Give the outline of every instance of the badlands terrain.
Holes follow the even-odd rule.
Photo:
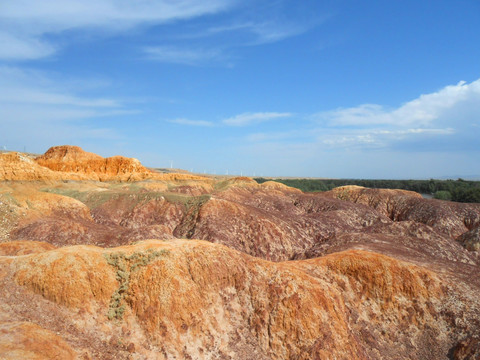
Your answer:
[[[37,158],[14,152],[0,154],[0,359],[424,359],[480,359],[480,205],[425,199],[415,192],[346,186],[322,193],[305,193],[275,182],[257,183],[249,178],[216,179],[185,174],[161,174],[145,168],[138,160],[119,156],[104,158],[72,146],[53,147]]]

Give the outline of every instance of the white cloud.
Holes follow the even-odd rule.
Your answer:
[[[28,36],[23,36],[23,37],[5,32],[0,32],[0,59],[13,60],[21,60],[41,58],[53,54],[56,50],[54,46],[37,38]]]
[[[211,37],[228,33],[228,37],[215,39],[215,41],[210,41],[208,47],[192,46],[190,42],[185,45],[179,45],[177,41],[174,45],[152,46],[145,47],[143,50],[148,59],[168,63],[174,63],[186,65],[201,65],[215,63],[226,63],[227,66],[232,66],[230,53],[235,50],[232,49],[247,46],[253,46],[280,41],[286,38],[300,34],[308,30],[308,27],[269,23],[260,23],[249,22],[245,23],[230,24],[223,26],[213,27],[206,29],[199,29],[195,32],[176,36],[174,38],[182,40],[188,40]]]
[[[446,86],[438,91],[420,96],[396,108],[388,109],[382,105],[372,104],[365,104],[355,107],[322,112],[308,117],[309,123],[302,119],[295,119],[296,127],[290,132],[266,132],[249,134],[245,139],[249,145],[256,149],[263,145],[283,147],[287,151],[294,148],[298,150],[301,144],[310,144],[310,151],[317,153],[323,151],[348,151],[361,153],[368,152],[391,151],[414,153],[436,152],[470,152],[480,150],[478,146],[480,107],[480,79],[470,83],[460,82],[455,85]],[[253,114],[243,114],[227,120],[233,124],[248,124]]]
[[[257,36],[257,40],[252,45],[257,45],[276,42],[284,39],[302,34],[309,30],[311,26],[303,24],[289,24],[291,25],[273,23],[269,22],[261,23],[254,24],[253,23],[249,30]]]
[[[186,19],[219,12],[225,10],[233,4],[233,0],[214,0],[210,1],[192,0],[183,0],[171,1],[167,0],[145,1],[93,0],[67,0],[63,1],[51,0],[38,1],[34,0],[18,0],[7,2],[3,2],[0,8],[0,42],[2,46],[0,53],[0,59],[31,59],[44,57],[50,55],[55,51],[55,47],[45,39],[45,35],[55,35],[67,30],[71,30],[83,28],[99,28],[111,32],[121,32],[142,24],[159,24],[182,19]]]
[[[460,82],[456,85],[449,85],[436,92],[422,95],[415,99],[404,104],[398,108],[389,110],[380,105],[370,104],[366,104],[355,107],[335,110],[319,113],[313,117],[332,126],[367,126],[378,125],[401,126],[430,126],[437,120],[443,117],[453,109],[474,98],[477,102],[470,106],[476,106],[476,111],[480,112],[480,79],[469,84],[463,81]]]
[[[36,1],[32,0],[18,0],[2,3],[0,10],[0,59],[12,60],[38,59],[53,55],[65,43],[54,37],[70,30],[68,42],[72,40],[76,30],[88,31],[95,36],[103,36],[122,33],[141,26],[145,27],[191,19],[211,14],[218,14],[243,3],[237,0],[212,0],[208,1],[194,0],[148,0],[135,1],[113,0],[67,0],[63,1],[51,0]],[[256,11],[251,11],[251,5],[238,6],[239,11],[222,20],[217,20],[217,26],[208,27],[199,24],[195,32],[191,32],[192,26],[186,31],[191,33],[182,35],[177,27],[173,34],[165,35],[164,42],[168,37],[190,39],[215,36],[230,33],[221,41],[216,41],[209,48],[197,49],[178,48],[178,44],[167,47],[148,47],[144,49],[151,59],[190,65],[209,60],[223,60],[225,49],[276,42],[294,36],[304,33],[323,22],[325,17],[314,16],[307,10],[305,19],[293,21],[283,13],[282,2],[255,7]]]
[[[387,114],[384,110],[382,106],[373,104],[364,104],[357,107],[345,108],[323,112],[314,115],[314,118],[323,121],[327,122],[328,125],[339,125],[343,126],[347,125],[372,125],[389,123],[390,121]]]
[[[410,129],[399,130],[391,129],[393,130],[365,129],[360,130],[350,129],[338,129],[334,131],[318,130],[317,142],[329,148],[353,148],[357,149],[362,148],[384,148],[393,142],[397,142],[405,140],[409,140],[415,138],[424,138],[438,136],[452,135],[456,132],[453,128],[437,129],[412,128]]]
[[[215,125],[213,123],[209,121],[199,120],[191,120],[183,118],[178,118],[180,119],[169,120],[170,124],[171,123],[182,125],[192,126],[207,127],[211,127]]]
[[[200,49],[194,50],[163,46],[159,46],[155,47],[148,47],[144,49],[144,51],[149,59],[150,59],[162,62],[173,63],[178,63],[188,65],[199,65],[211,61],[217,61],[221,60],[225,57],[219,49],[206,50]]]
[[[20,20],[40,24],[49,23],[51,27],[55,27],[64,29],[73,27],[92,26],[112,26],[113,21],[117,23],[132,21],[136,23],[145,21],[164,22],[169,20],[190,18],[211,13],[215,13],[225,9],[231,5],[233,1],[213,0],[207,2],[198,0],[180,0],[172,1],[166,0],[144,1],[94,0],[65,0],[61,2],[54,0],[44,0],[40,2],[33,0],[18,0],[2,4],[1,17],[11,21]]]
[[[288,139],[292,137],[292,134],[289,132],[281,132],[277,133],[256,133],[250,134],[245,138],[250,142],[259,142],[272,141],[276,141]]]
[[[211,27],[205,31],[192,34],[188,37],[192,38],[213,36],[226,33],[246,33],[254,36],[251,40],[242,45],[258,45],[280,41],[287,38],[299,35],[306,32],[311,29],[312,25],[308,24],[286,24],[285,22],[261,21],[257,22],[251,21],[246,22],[241,22],[220,26]]]
[[[232,126],[244,126],[256,123],[267,121],[274,119],[281,118],[290,117],[293,115],[290,113],[266,112],[259,112],[257,113],[246,113],[240,114],[230,118],[224,119],[222,122],[227,125]]]
[[[94,138],[108,140],[117,139],[122,136],[114,130],[105,126],[100,118],[132,114],[135,110],[127,109],[120,100],[101,97],[87,97],[79,95],[71,90],[72,86],[66,79],[62,82],[52,79],[47,73],[4,66],[0,68],[0,126],[2,130],[0,134],[1,142],[12,144],[24,144],[37,147],[46,146],[60,142],[65,143],[72,143],[79,139],[89,139]],[[73,82],[76,88],[81,88],[81,82],[77,80]],[[89,90],[91,85],[86,80]]]
[[[121,105],[117,100],[105,98],[92,98],[80,97],[70,93],[65,85],[61,85],[50,79],[41,72],[5,66],[0,66],[0,78],[3,80],[0,84],[0,102],[3,106],[20,104],[48,106],[67,106],[83,108],[119,108]]]

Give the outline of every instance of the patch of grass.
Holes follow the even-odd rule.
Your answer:
[[[111,200],[113,200],[117,199],[121,196],[122,196],[120,193],[108,191],[102,191],[100,192],[92,192],[88,194],[86,199],[84,203],[91,209],[94,209],[98,207]]]
[[[180,225],[175,229],[175,235],[181,237],[190,239],[194,234],[197,221],[201,207],[208,201],[210,200],[211,196],[209,195],[200,195],[202,196],[190,197],[185,205],[186,211]]]
[[[227,180],[219,181],[214,184],[214,190],[217,191],[222,191],[226,189],[231,185],[231,182],[228,178]]]
[[[345,201],[349,199],[349,191],[347,189],[343,189],[342,191],[337,193],[336,197],[341,200],[343,200]]]
[[[211,196],[207,194],[198,196],[187,195],[175,193],[163,193],[162,195],[169,203],[176,204],[180,204],[185,206],[187,212],[193,207],[197,206],[198,204],[202,204],[209,200]]]
[[[20,205],[13,196],[9,193],[0,194],[0,242],[10,241],[10,233],[15,227],[17,223],[18,219],[18,215],[14,208],[16,207],[20,207]]]
[[[80,191],[71,189],[51,188],[42,188],[41,191],[56,194],[73,198],[80,201],[86,205],[92,210],[103,205],[107,202],[125,197],[132,197],[132,201],[128,201],[131,207],[126,210],[131,211],[139,204],[148,202],[152,200],[157,200],[163,197],[168,202],[172,204],[179,204],[185,206],[187,212],[193,207],[204,203],[210,199],[210,195],[194,196],[176,193],[153,191],[142,192],[140,185],[130,184],[126,187],[120,188],[98,191]]]
[[[199,195],[201,196],[190,197],[185,204],[187,212],[191,210],[191,209],[195,210],[199,210],[200,207],[209,200],[210,200],[211,196],[209,195]]]
[[[128,183],[129,189],[130,191],[134,192],[138,192],[142,190],[143,189],[139,184],[135,183],[130,183],[129,185]]]
[[[167,201],[174,204],[179,204],[186,205],[186,204],[191,197],[192,196],[175,193],[165,193],[164,196]]]
[[[82,202],[84,202],[88,195],[88,192],[81,192],[77,190],[68,189],[54,188],[41,188],[40,191],[50,193],[56,194],[73,198],[78,200]]]
[[[156,251],[151,249],[149,249],[143,252],[135,252],[130,255],[127,255],[122,252],[106,253],[104,256],[108,264],[115,268],[116,272],[116,278],[120,285],[119,286],[112,295],[107,316],[109,320],[117,319],[118,320],[122,319],[124,313],[126,308],[125,299],[127,293],[129,289],[129,284],[131,275],[154,260],[162,256],[168,255],[169,251],[165,250]]]
[[[4,194],[0,194],[0,202],[14,204],[12,205],[19,206],[20,206],[20,204],[11,193],[2,193]]]
[[[44,192],[56,194],[73,198],[87,205],[90,209],[94,209],[100,206],[106,202],[110,200],[115,199],[121,196],[123,192],[105,190],[101,191],[81,191],[69,189],[49,188],[39,189]]]

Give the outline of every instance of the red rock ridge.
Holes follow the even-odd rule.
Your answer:
[[[431,199],[425,199],[419,194],[415,192],[403,190],[379,189],[371,189],[358,186],[343,186],[324,193],[324,195],[333,197],[338,199],[368,206],[382,213],[395,221],[404,221],[411,220],[431,226],[436,230],[449,236],[455,238],[479,225],[480,223],[480,205],[472,203],[461,203]]]
[[[56,172],[65,172],[78,173],[84,175],[89,179],[93,180],[108,181],[112,180],[125,181],[136,181],[145,179],[153,176],[153,173],[142,165],[139,160],[132,158],[128,158],[121,156],[117,156],[105,158],[93,153],[87,152],[77,146],[71,146],[65,145],[52,147],[43,155],[39,156],[35,160],[38,164]]]

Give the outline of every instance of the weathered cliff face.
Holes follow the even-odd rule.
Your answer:
[[[37,181],[60,180],[62,176],[49,169],[39,165],[29,157],[21,153],[15,152],[11,152],[9,153],[0,153],[0,181],[30,181],[34,180]],[[72,179],[77,180],[85,179],[80,174],[64,174]]]
[[[76,146],[65,145],[52,147],[44,154],[34,159],[20,152],[0,153],[0,181],[42,181],[77,180],[130,182],[151,179],[173,182],[185,182],[202,180],[208,184],[208,179],[202,177],[186,174],[162,174],[154,172],[144,167],[137,159],[120,156],[105,158],[93,153],[87,152]]]
[[[137,181],[152,177],[152,172],[141,165],[140,161],[136,159],[119,156],[104,158],[98,155],[87,152],[76,146],[57,146],[51,148],[43,155],[36,158],[35,161],[40,165],[57,172],[76,173],[80,174],[91,180],[109,181],[113,180],[122,181]]]
[[[273,263],[249,256],[220,245],[196,240],[144,241],[136,245],[110,249],[82,246],[69,247],[13,258],[0,258],[2,286],[10,291],[0,294],[3,318],[11,322],[27,317],[37,326],[60,335],[77,354],[87,354],[95,358],[127,358],[133,354],[138,358],[153,359],[188,358],[261,359],[381,359],[441,359],[461,340],[456,328],[468,329],[478,325],[478,299],[454,283],[443,281],[443,276],[425,268],[385,256],[358,250],[335,253],[321,258],[293,262]],[[87,342],[94,335],[97,341]]]

